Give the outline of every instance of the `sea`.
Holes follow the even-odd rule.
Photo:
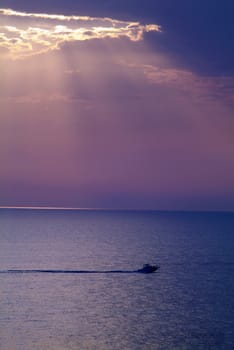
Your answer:
[[[0,209],[0,350],[149,350],[234,350],[234,213],[126,211],[64,210],[46,210]],[[144,274],[136,272],[145,263],[160,265],[160,269],[153,274]]]

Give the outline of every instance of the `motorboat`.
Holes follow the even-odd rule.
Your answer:
[[[155,272],[156,271],[160,268],[158,265],[153,266],[153,265],[148,264],[144,264],[143,266],[144,267],[138,270],[137,271],[137,272],[146,274]]]

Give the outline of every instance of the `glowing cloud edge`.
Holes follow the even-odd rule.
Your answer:
[[[152,31],[157,32],[162,32],[160,25],[154,24],[147,24],[143,25],[138,22],[124,21],[106,17],[74,16],[69,16],[58,14],[34,13],[21,12],[10,9],[0,8],[0,18],[3,17],[9,18],[10,23],[0,26],[0,48],[5,49],[9,57],[14,59],[21,58],[37,54],[51,50],[57,50],[65,42],[110,38],[114,39],[122,37],[126,37],[132,41],[139,41],[143,39],[143,33]],[[29,18],[33,21],[28,25],[24,23],[15,25],[13,19],[18,17],[21,18]],[[46,28],[40,24],[40,20],[46,21]],[[60,26],[57,22],[61,22]]]

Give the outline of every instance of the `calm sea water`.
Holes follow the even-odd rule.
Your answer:
[[[21,210],[0,210],[0,350],[53,350],[102,349],[115,350],[119,349],[188,350],[234,350],[234,214],[222,213],[107,212],[83,211],[43,211]],[[161,268],[158,272],[148,275],[132,273],[107,274],[103,273],[89,274],[19,273],[5,273],[8,269],[29,270],[37,269],[66,270],[136,270],[147,262],[160,264]]]

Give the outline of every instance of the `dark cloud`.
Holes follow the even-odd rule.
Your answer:
[[[17,0],[3,0],[0,6],[12,7],[18,10],[24,10],[42,12],[53,12],[69,14],[75,14],[95,16],[110,16],[116,18],[127,20],[138,20],[144,23],[155,23],[161,25],[164,31],[163,35],[159,36],[152,33],[146,34],[145,38],[152,46],[157,51],[166,53],[173,57],[176,65],[180,67],[185,67],[203,75],[230,75],[234,74],[234,45],[233,6],[233,0],[181,0],[177,1],[173,0],[166,0],[162,1],[148,0],[144,1],[138,0],[101,1],[89,0],[80,1],[66,0],[57,0],[34,2],[30,0],[21,1]]]

